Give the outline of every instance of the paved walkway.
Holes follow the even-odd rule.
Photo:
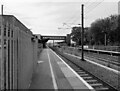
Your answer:
[[[67,89],[74,91],[74,89],[83,89],[81,90],[85,89],[89,89],[91,88],[88,84],[84,83],[83,79],[82,79],[76,75],[76,73],[55,53],[50,49],[48,48],[45,49],[44,48],[39,58],[37,66],[35,71],[33,75],[32,81],[30,85],[30,89],[49,89],[53,90],[56,89],[54,90],[63,89]]]

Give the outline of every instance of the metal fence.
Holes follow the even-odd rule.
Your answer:
[[[0,18],[0,88],[1,90],[6,89],[27,89],[31,80],[33,72],[34,72],[35,67],[37,59],[37,39],[34,37],[32,32],[16,18],[14,16],[10,15],[1,15]]]
[[[100,46],[94,45],[96,46],[89,46],[90,50],[91,49],[103,50],[110,51],[114,51],[119,52],[119,46],[102,46],[98,45]]]

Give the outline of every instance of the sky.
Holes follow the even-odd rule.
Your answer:
[[[97,19],[107,17],[111,15],[118,14],[118,1],[120,1],[120,0],[0,0],[0,5],[4,4],[4,14],[7,15],[13,15],[23,23],[28,28],[35,34],[48,35],[54,35],[65,36],[65,35],[70,33],[71,31],[71,27],[78,24],[81,24],[81,4],[84,4],[84,17],[85,27],[89,27],[93,21],[94,22]]]

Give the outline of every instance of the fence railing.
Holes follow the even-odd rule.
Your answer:
[[[93,49],[103,50],[110,51],[114,51],[119,52],[120,50],[119,51],[120,46],[88,46],[88,48]]]

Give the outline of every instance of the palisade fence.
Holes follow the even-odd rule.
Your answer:
[[[38,46],[37,39],[29,29],[18,20],[18,19],[11,15],[0,15],[0,88],[1,90],[8,89],[28,89],[30,81],[31,81],[32,75],[36,66],[37,58],[37,51]]]

